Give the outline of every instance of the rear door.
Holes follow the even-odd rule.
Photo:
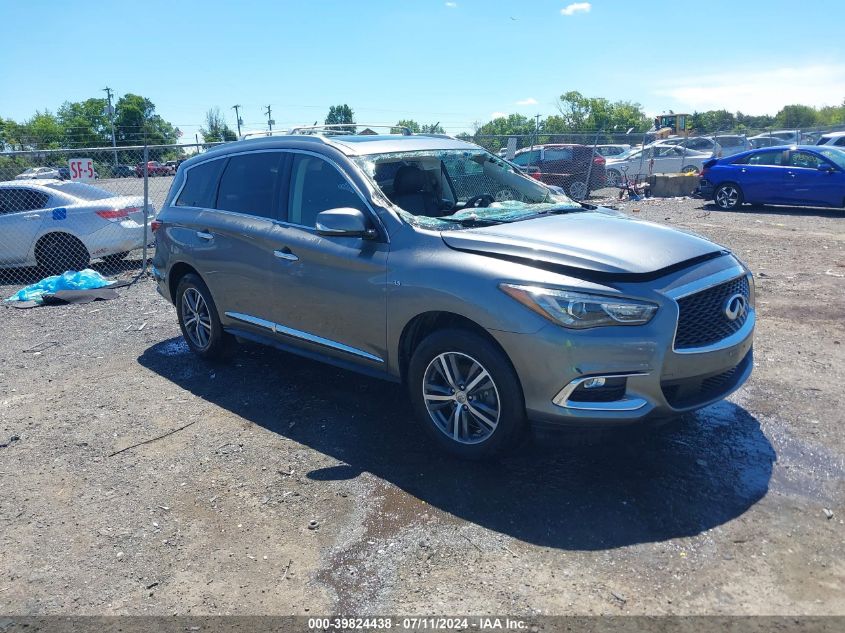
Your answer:
[[[15,264],[28,265],[34,263],[28,259],[33,250],[34,242],[39,233],[45,214],[49,214],[46,208],[49,202],[49,196],[42,192],[24,187],[0,188],[0,264]]]
[[[282,204],[286,209],[286,221],[275,226],[273,234],[272,293],[275,297],[271,312],[279,336],[298,346],[338,358],[382,369],[386,360],[386,274],[389,246],[386,240],[354,237],[326,237],[318,235],[315,227],[317,214],[328,209],[347,207],[360,209],[376,227],[374,214],[354,184],[333,162],[322,156],[303,152],[292,152],[289,185]]]
[[[244,152],[194,166],[186,174],[186,184],[176,202],[176,206],[195,206],[201,209],[182,238],[187,242],[192,261],[208,285],[224,323],[263,332],[257,320],[270,318],[272,304],[270,271],[275,262],[272,237],[275,224],[280,218],[280,189],[285,173],[286,156],[278,150]],[[194,193],[189,192],[192,176],[196,176],[199,184]],[[204,167],[205,173],[193,171]]]
[[[746,202],[769,203],[785,202],[787,198],[786,189],[784,185],[785,174],[786,152],[779,150],[762,150],[743,158],[741,163],[734,163],[730,176],[741,186]]]

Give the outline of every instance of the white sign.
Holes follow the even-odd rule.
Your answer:
[[[92,158],[73,158],[68,161],[71,181],[83,181],[94,180],[95,176],[94,164]]]

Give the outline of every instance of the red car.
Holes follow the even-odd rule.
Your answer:
[[[590,180],[589,190],[592,191],[606,186],[606,162],[604,157],[593,153],[592,147],[578,144],[547,144],[519,150],[512,161],[519,166],[528,174],[547,184],[562,187],[573,199],[582,200],[588,193],[587,179],[588,172]]]
[[[149,176],[169,176],[174,174],[175,170],[171,167],[164,165],[157,161],[148,161],[147,166],[147,171]],[[144,163],[139,163],[135,169],[136,176],[140,178],[144,176]]]

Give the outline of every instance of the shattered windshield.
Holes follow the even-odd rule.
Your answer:
[[[384,196],[398,207],[403,218],[414,225],[438,230],[517,221],[548,213],[563,213],[583,210],[582,206],[538,181],[523,174],[507,162],[479,148],[475,150],[433,150],[367,155],[356,159],[363,170],[373,181]]]

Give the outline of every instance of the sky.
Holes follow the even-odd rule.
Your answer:
[[[647,115],[723,108],[753,114],[774,114],[785,104],[836,105],[845,100],[845,46],[837,31],[845,21],[845,0],[708,0],[702,3],[665,0],[453,0],[239,0],[145,0],[141,2],[0,0],[0,116],[24,121],[37,110],[55,110],[64,102],[102,96],[107,85],[119,95],[130,92],[151,98],[158,113],[184,131],[183,143],[193,139],[208,109],[217,105],[235,128],[234,104],[240,104],[245,131],[266,129],[265,108],[270,104],[277,128],[322,122],[331,104],[349,103],[359,122],[390,124],[405,118],[442,125],[450,134],[468,130],[500,114],[554,115],[556,99],[566,91],[642,103]]]

